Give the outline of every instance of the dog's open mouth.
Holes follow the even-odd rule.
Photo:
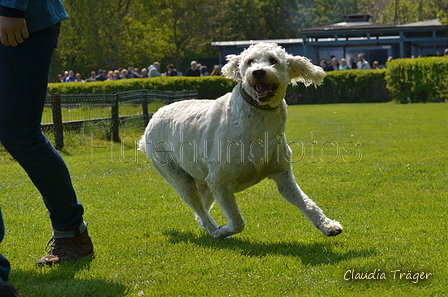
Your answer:
[[[274,96],[274,93],[277,87],[263,82],[258,82],[260,83],[256,83],[253,87],[258,97],[258,99],[260,102],[264,102],[269,100],[270,98]]]

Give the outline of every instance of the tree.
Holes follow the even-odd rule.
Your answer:
[[[157,60],[163,64],[173,63],[179,69],[187,69],[190,60],[218,55],[209,45],[213,41],[275,39],[300,37],[300,29],[325,25],[343,21],[346,14],[366,13],[372,16],[374,22],[390,24],[402,24],[437,18],[447,24],[448,0],[299,0],[114,0],[95,2],[84,0],[64,0],[64,4],[70,16],[69,20],[63,22],[59,46],[56,52],[51,73],[52,77],[64,70],[72,69],[86,76],[91,70],[106,69],[110,70],[129,66],[146,67]]]
[[[194,53],[207,55],[211,51],[210,44],[212,40],[214,24],[214,19],[217,13],[217,5],[220,1],[212,0],[155,0],[151,1],[144,1],[144,6],[146,10],[151,11],[152,22],[155,26],[150,30],[157,33],[159,43],[163,43],[164,55],[161,59],[168,63],[174,63],[176,67],[182,67],[185,58],[190,56]]]
[[[140,9],[141,3],[137,0],[112,0],[105,2],[94,2],[86,0],[65,0],[64,5],[71,18],[63,23],[58,50],[56,52],[53,68],[57,67],[61,69],[74,68],[78,72],[89,73],[93,69],[116,69],[121,65],[140,61],[144,56],[138,50],[145,49],[146,40],[141,37],[146,28],[141,20],[143,16]]]
[[[448,9],[448,0],[396,0],[392,1],[380,0],[358,0],[358,5],[362,12],[374,16],[374,21],[381,23],[393,24],[398,25],[415,22],[433,19],[437,17],[438,12]]]
[[[439,13],[437,15],[438,18],[441,23],[441,24],[446,25],[448,25],[448,17],[447,13],[446,13],[443,11],[439,11]]]

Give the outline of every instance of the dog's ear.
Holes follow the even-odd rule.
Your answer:
[[[222,67],[222,72],[225,77],[236,80],[238,82],[242,80],[241,74],[239,70],[240,56],[236,55],[229,55],[225,57],[228,62]]]
[[[290,55],[287,60],[288,60],[288,67],[289,75],[291,82],[291,84],[296,85],[298,81],[303,83],[307,86],[314,84],[316,88],[317,86],[322,84],[323,80],[326,75],[324,70],[321,67],[313,65],[310,60],[305,57],[299,56],[294,56]]]

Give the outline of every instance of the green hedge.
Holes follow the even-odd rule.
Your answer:
[[[172,91],[193,90],[197,89],[199,98],[217,98],[231,90],[236,83],[223,77],[213,76],[208,77],[162,77],[138,79],[125,79],[116,81],[90,82],[83,83],[79,82],[63,83],[50,83],[48,86],[48,93],[73,94],[87,94],[91,93],[95,94],[130,91],[144,89],[149,89],[165,91]]]
[[[448,100],[448,56],[443,57],[437,57],[393,60],[388,63],[388,69],[386,77],[387,85],[392,97],[396,102],[401,103],[428,102],[442,102]]]
[[[387,102],[393,100],[399,103],[443,101],[448,100],[448,57],[441,57],[437,58],[399,59],[388,62],[388,68],[379,70],[352,70],[328,72],[323,84],[317,88],[311,86],[306,88],[301,84],[295,87],[287,87],[286,101],[290,104],[357,103],[374,102]],[[150,89],[166,91],[198,90],[198,97],[202,99],[212,99],[217,98],[230,91],[235,85],[235,81],[222,77],[163,77],[140,79],[130,79],[115,81],[80,83],[49,83],[48,93],[74,94],[87,93],[105,93],[120,92],[143,89]]]
[[[317,88],[311,87],[306,88],[302,85],[295,87],[289,86],[286,97],[289,104],[307,104],[367,102],[375,102],[390,101],[385,85],[384,74],[384,70],[359,71],[355,70],[348,70],[350,71],[328,72],[323,85]],[[143,89],[152,89],[166,91],[176,91],[198,89],[198,98],[205,99],[213,99],[231,91],[235,85],[235,81],[221,77],[212,77],[160,77],[147,79],[130,79],[114,81],[79,83],[50,83],[48,89],[49,93],[73,94],[88,93],[105,93],[120,92]]]
[[[289,104],[313,104],[336,103],[355,103],[378,102],[386,102],[391,101],[388,91],[386,87],[385,74],[386,70],[351,70],[327,72],[327,75],[322,86],[319,86],[317,89],[311,86],[306,89],[303,84],[296,87],[289,87],[287,91],[286,99]]]

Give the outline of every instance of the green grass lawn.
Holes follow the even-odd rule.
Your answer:
[[[423,104],[401,105],[387,104],[355,104],[290,106],[286,134],[294,152],[294,171],[298,184],[331,218],[340,221],[345,229],[340,236],[327,238],[311,225],[295,207],[282,199],[271,181],[265,181],[236,195],[247,224],[244,232],[226,240],[214,240],[198,227],[192,212],[150,165],[142,153],[136,155],[134,142],[142,131],[129,132],[121,144],[87,140],[67,146],[63,155],[70,169],[79,198],[85,207],[85,217],[96,251],[95,258],[65,263],[51,268],[34,266],[35,261],[46,253],[46,243],[51,237],[50,222],[40,196],[20,167],[5,153],[0,154],[0,199],[6,226],[6,236],[0,247],[0,252],[10,260],[13,269],[10,281],[16,285],[22,296],[257,296],[446,296],[448,287],[448,104]],[[215,207],[213,212],[219,223],[225,223],[219,209]],[[366,275],[372,279],[355,279]]]

